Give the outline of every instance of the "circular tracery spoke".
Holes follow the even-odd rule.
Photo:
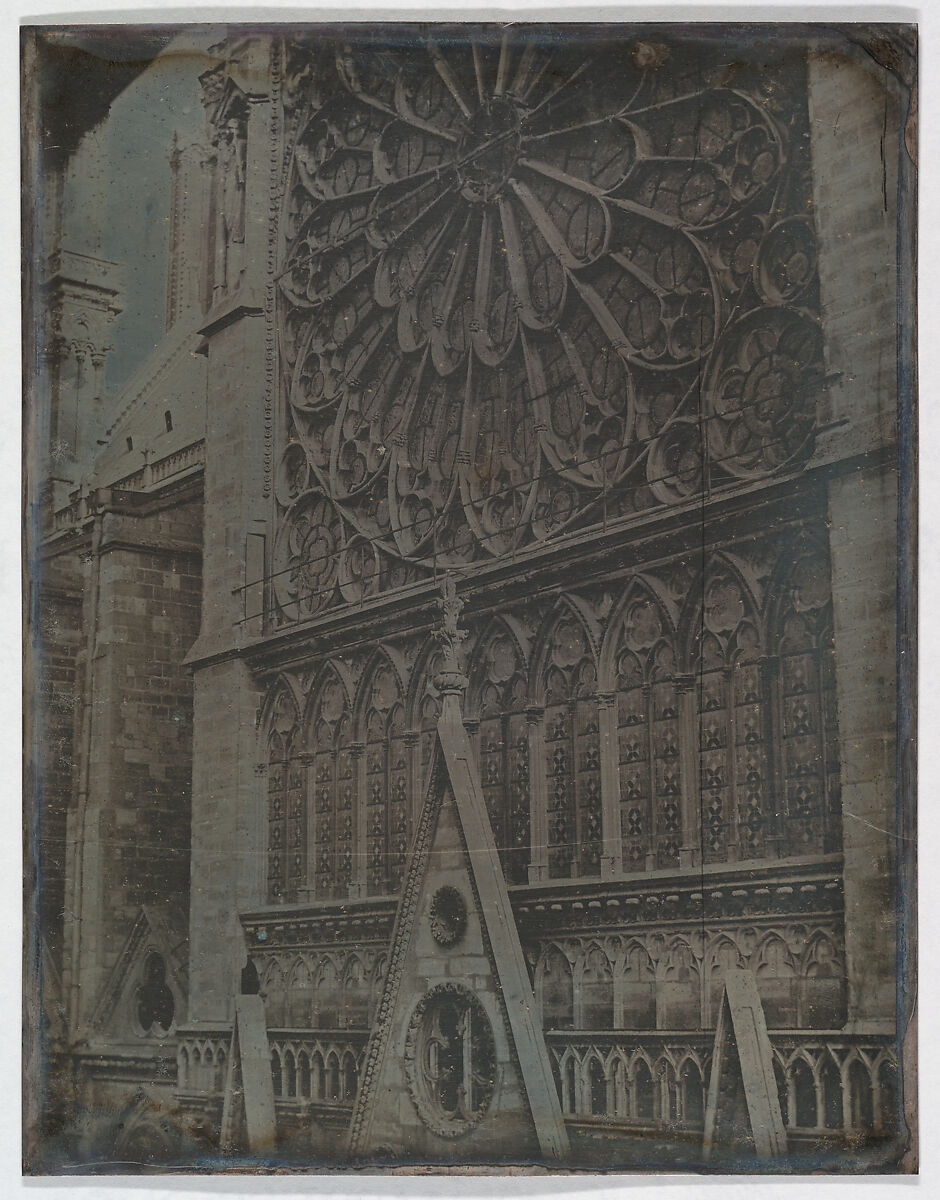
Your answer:
[[[777,205],[800,190],[780,186],[788,152],[778,111],[771,119],[758,82],[737,74],[735,89],[712,85],[721,72],[703,70],[698,86],[686,63],[674,76],[662,47],[578,42],[551,44],[520,29],[468,38],[458,28],[391,51],[363,40],[312,53],[318,69],[303,71],[294,52],[285,102],[306,95],[284,201],[291,240],[279,277],[286,310],[282,331],[297,447],[286,462],[278,493],[294,503],[301,487],[319,485],[349,529],[381,542],[378,561],[394,555],[426,563],[443,553],[455,562],[502,553],[569,527],[604,493],[630,488],[618,511],[681,499],[702,485],[702,449],[688,417],[695,378],[707,371],[715,409],[708,422],[709,456],[726,473],[749,476],[772,468],[805,446],[812,418],[807,389],[820,349],[795,314],[721,328],[729,313],[815,300],[815,257],[811,222]]]

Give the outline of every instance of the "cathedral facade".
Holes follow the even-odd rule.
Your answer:
[[[267,1161],[310,1167],[346,1163],[377,1086],[369,1072],[379,1042],[402,1118],[382,1144],[383,1162],[545,1162],[546,1136],[477,1150],[472,1128],[510,1090],[494,996],[523,982],[537,1047],[509,1020],[522,1111],[555,1113],[565,1148],[550,1165],[665,1170],[701,1164],[715,1036],[728,972],[749,972],[759,994],[788,1154],[773,1169],[897,1169],[913,1146],[909,1014],[908,767],[899,751],[898,628],[909,603],[898,565],[911,406],[907,227],[912,168],[904,137],[910,94],[897,44],[829,32],[516,27],[230,32],[200,67],[206,134],[174,150],[166,336],[120,395],[100,449],[61,442],[69,413],[83,431],[119,288],[98,261],[41,245],[50,330],[93,311],[89,336],[45,335],[36,391],[56,430],[58,485],[38,496],[35,748],[36,994],[42,998],[34,1163],[215,1164],[253,1160],[250,1058],[273,1102]],[[434,847],[424,806],[447,754],[443,727],[466,746],[484,821],[455,799],[467,854],[488,846],[500,877],[484,887],[478,854],[464,888],[441,879],[429,915],[438,948],[458,942],[476,907],[506,903],[505,922],[483,921],[486,969],[463,957],[445,984],[400,953],[423,839]],[[442,632],[441,591],[460,600],[459,663]],[[389,998],[405,991],[418,1006],[399,1052]],[[237,1023],[243,998],[260,996],[263,1046]]]

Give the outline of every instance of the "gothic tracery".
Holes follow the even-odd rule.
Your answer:
[[[801,460],[810,451],[822,347],[816,323],[814,231],[807,215],[799,107],[746,71],[729,87],[719,69],[685,61],[681,47],[647,56],[625,45],[568,47],[510,31],[501,36],[417,41],[389,52],[365,38],[333,50],[292,44],[284,96],[292,132],[280,290],[288,418],[277,491],[281,514],[274,579],[281,620],[293,621],[401,584],[425,568],[491,560],[574,528],[677,502],[707,486],[755,478]]]

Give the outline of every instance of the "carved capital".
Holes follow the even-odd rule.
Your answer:
[[[617,695],[615,692],[598,692],[596,697],[599,708],[604,709],[611,709],[616,705]]]
[[[436,686],[443,695],[454,694],[459,695],[465,692],[469,682],[466,676],[460,671],[442,671],[436,675],[434,681]]]
[[[527,722],[531,727],[540,723],[544,717],[544,706],[538,705],[527,707],[525,713]]]
[[[676,690],[679,695],[688,694],[694,690],[696,682],[696,676],[692,673],[675,676],[674,683]]]

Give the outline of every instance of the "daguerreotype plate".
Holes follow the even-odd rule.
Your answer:
[[[917,1166],[913,877],[916,30],[908,25],[377,24],[33,27],[23,31],[27,522],[27,937],[25,1166],[28,1173],[399,1169],[911,1173]]]

